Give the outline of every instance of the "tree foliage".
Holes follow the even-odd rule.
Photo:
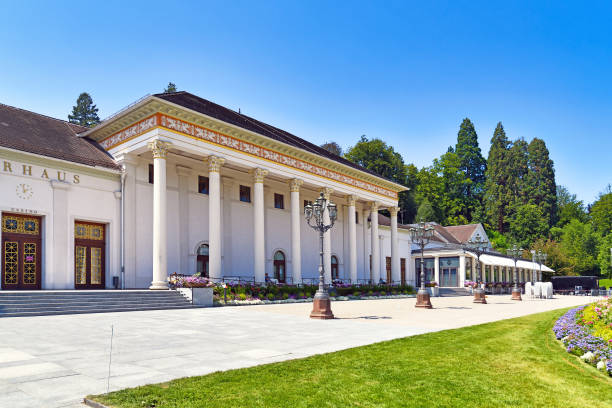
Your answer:
[[[163,93],[170,93],[177,92],[177,90],[176,86],[173,82],[169,82],[165,89],[164,89]]]
[[[509,148],[510,142],[507,137],[501,121],[497,125],[492,138],[487,163],[484,199],[486,216],[490,226],[497,231],[502,234],[507,231],[507,222],[506,218],[510,205],[510,197],[508,193],[508,182],[509,176],[507,171],[510,158]]]
[[[549,152],[544,141],[538,138],[534,138],[528,145],[528,171],[526,177],[526,194],[528,202],[541,208],[543,215],[548,218],[548,226],[553,226],[557,220],[557,191],[555,177],[555,172],[553,162],[549,156]]]
[[[509,235],[512,241],[523,248],[527,248],[531,247],[532,243],[538,239],[546,236],[549,228],[541,208],[533,204],[526,204],[517,207],[514,212],[510,222],[510,227]]]
[[[92,127],[100,123],[100,119],[98,115],[98,109],[94,103],[92,97],[88,93],[84,92],[78,96],[75,107],[73,105],[72,113],[68,115],[69,122],[81,125],[87,127]]]
[[[332,141],[333,142],[327,142],[321,145],[320,147],[328,151],[329,152],[338,156],[342,156],[342,150],[341,146],[337,143]]]
[[[577,219],[581,222],[587,222],[588,218],[583,202],[577,199],[576,195],[569,192],[566,187],[559,185],[557,188],[557,226],[562,227],[568,223],[573,219]]]
[[[590,209],[590,215],[594,226],[597,231],[604,235],[612,233],[612,192],[609,192],[600,194],[599,198],[594,202]],[[608,186],[608,190],[610,190],[610,186]]]
[[[459,169],[463,172],[465,179],[470,181],[463,183],[463,189],[462,194],[467,203],[463,214],[464,218],[471,222],[474,217],[474,213],[477,212],[482,204],[482,199],[485,181],[486,161],[482,155],[478,142],[478,137],[473,124],[469,118],[465,118],[461,124],[457,137],[457,143],[454,150],[459,160]]]

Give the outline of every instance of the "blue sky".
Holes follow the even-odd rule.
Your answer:
[[[0,1],[4,17],[0,29],[0,102],[65,119],[80,92],[87,91],[92,95],[104,118],[148,93],[160,92],[170,80],[181,90],[186,90],[284,129],[318,144],[333,140],[345,148],[354,144],[362,134],[383,139],[400,151],[406,162],[425,167],[455,142],[458,126],[468,116],[475,124],[485,156],[495,124],[501,120],[510,139],[539,137],[546,141],[556,166],[557,181],[589,204],[612,179],[612,41],[611,6],[605,3],[515,2],[391,2],[289,1],[175,2],[81,2]]]

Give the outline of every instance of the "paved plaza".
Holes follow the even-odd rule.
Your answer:
[[[293,304],[100,314],[5,318],[0,319],[0,407],[78,407],[84,395],[106,392],[112,327],[114,331],[110,377],[110,390],[114,390],[183,377],[303,357],[422,333],[466,326],[583,304],[595,299],[584,297],[565,296],[547,300],[530,300],[513,303],[507,295],[488,297],[489,305],[472,304],[470,297],[433,298],[434,310],[419,310],[414,308],[415,298],[334,302],[332,306],[338,320],[316,321],[308,318],[312,304]]]

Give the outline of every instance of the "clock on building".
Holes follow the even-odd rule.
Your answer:
[[[33,194],[33,190],[31,186],[27,184],[23,183],[21,183],[17,185],[16,192],[17,196],[22,199],[26,200],[31,198]]]

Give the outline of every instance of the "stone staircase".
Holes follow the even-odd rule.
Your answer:
[[[439,289],[439,293],[441,297],[460,296],[471,296],[470,291],[465,288],[458,288],[460,287],[455,288],[445,287],[446,288],[441,288]]]
[[[190,301],[174,290],[162,291],[136,290],[93,290],[89,291],[71,290],[60,291],[0,291],[0,317],[36,316],[49,315],[118,312],[192,308],[193,306]]]

